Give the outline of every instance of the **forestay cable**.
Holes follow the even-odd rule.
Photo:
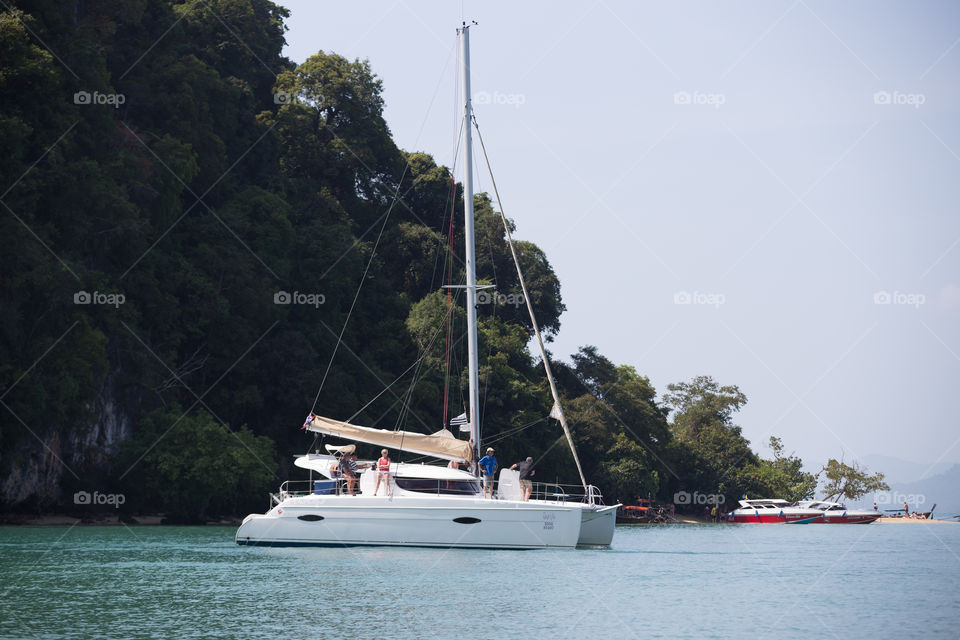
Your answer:
[[[505,216],[504,211],[479,127],[474,116],[473,121],[491,180],[499,211],[518,276],[525,302],[535,334],[554,401],[554,408],[551,412],[551,417],[556,417],[562,425],[583,486],[585,491],[589,491],[570,430],[565,418],[545,348],[533,310],[531,301],[516,251],[513,243],[509,225]]]

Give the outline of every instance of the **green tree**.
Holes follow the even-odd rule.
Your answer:
[[[759,486],[760,495],[780,498],[793,502],[813,498],[817,484],[817,475],[802,471],[802,459],[792,455],[786,456],[782,453],[784,448],[780,438],[771,436],[768,444],[774,455],[773,460],[761,459],[756,468],[755,485]]]
[[[695,491],[708,494],[723,494],[728,501],[745,492],[751,492],[760,488],[755,470],[759,462],[758,456],[750,449],[748,440],[743,437],[740,427],[732,422],[733,414],[746,403],[747,397],[735,386],[721,386],[709,376],[698,376],[691,381],[667,385],[669,392],[664,395],[664,402],[674,410],[671,430],[678,441],[673,451],[675,458],[686,462],[679,466],[676,490]]]
[[[823,490],[828,501],[841,501],[844,496],[852,500],[857,500],[868,493],[880,491],[889,491],[890,487],[884,480],[884,474],[879,472],[870,474],[867,469],[855,461],[850,465],[831,458],[821,470],[825,477],[825,484]]]
[[[262,504],[263,497],[275,480],[274,444],[268,438],[254,435],[246,426],[232,432],[204,411],[184,416],[176,404],[170,411],[155,410],[144,417],[136,436],[123,443],[115,461],[116,473],[130,477],[122,485],[127,493],[127,508],[135,511],[167,513],[172,520],[186,522],[201,522],[209,516],[237,513]]]

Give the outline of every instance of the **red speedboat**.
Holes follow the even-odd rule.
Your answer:
[[[876,511],[860,510],[848,510],[842,503],[819,501],[802,501],[798,503],[798,507],[812,510],[820,513],[823,517],[815,522],[830,524],[869,524],[880,518],[882,514]]]
[[[809,509],[801,508],[796,505],[785,500],[775,499],[741,499],[739,508],[731,512],[728,517],[729,521],[737,523],[763,523],[767,524],[778,523],[803,523],[813,518],[821,517],[822,513]]]
[[[744,499],[739,501],[741,506],[729,514],[728,521],[739,523],[831,524],[867,524],[881,517],[880,513],[870,511],[848,510],[840,503],[820,501],[804,501],[797,503],[791,503],[785,500],[773,499]]]

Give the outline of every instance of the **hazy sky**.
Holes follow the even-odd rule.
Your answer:
[[[561,280],[566,312],[552,352],[566,360],[580,345],[593,344],[615,362],[633,365],[663,393],[667,384],[707,373],[723,384],[738,384],[750,401],[736,419],[756,449],[768,456],[764,442],[775,433],[812,468],[830,457],[883,454],[924,462],[960,461],[960,293],[960,5],[954,2],[523,2],[349,2],[277,0],[290,9],[287,55],[297,63],[321,49],[368,60],[384,84],[387,123],[401,148],[428,152],[447,166],[453,160],[455,32],[462,15],[479,23],[471,32],[474,103],[508,215],[516,222],[518,238],[534,241],[545,250]],[[484,173],[475,182],[479,190],[490,189]]]

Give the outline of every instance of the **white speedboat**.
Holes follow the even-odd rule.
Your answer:
[[[881,514],[877,512],[848,510],[840,503],[810,500],[793,503],[778,499],[744,499],[739,501],[741,506],[728,515],[728,520],[737,523],[757,523],[768,524],[775,523],[798,524],[867,524],[879,518]]]
[[[879,512],[864,510],[848,510],[845,505],[835,502],[807,500],[799,502],[798,507],[817,512],[821,517],[815,522],[827,524],[868,524],[874,522],[883,515]]]
[[[802,508],[785,500],[777,499],[741,499],[739,508],[731,512],[728,516],[729,521],[737,523],[761,523],[765,524],[776,523],[810,523],[812,519],[819,518],[821,514],[810,509]]]
[[[604,506],[598,489],[586,483],[563,411],[507,222],[502,219],[554,402],[550,416],[560,421],[579,473],[583,494],[577,498],[555,486],[553,491],[535,490],[536,499],[521,501],[511,471],[502,469],[499,499],[484,498],[475,470],[481,451],[479,400],[476,303],[466,303],[469,392],[465,421],[471,435],[469,441],[459,439],[446,429],[430,434],[378,429],[310,414],[303,427],[309,431],[350,441],[366,443],[471,466],[472,472],[437,466],[394,463],[389,467],[390,493],[375,494],[377,470],[360,469],[358,496],[345,493],[333,467],[337,462],[336,456],[312,454],[298,458],[294,464],[310,471],[312,479],[296,490],[288,480],[271,499],[270,509],[264,514],[250,514],[236,532],[236,543],[247,545],[381,545],[527,549],[546,548],[572,548],[578,545],[609,545],[613,537],[617,505]],[[465,275],[465,289],[467,301],[477,301],[475,262],[471,132],[474,122],[470,97],[469,26],[465,22],[460,30],[462,94],[464,98],[463,127]],[[313,483],[314,472],[324,479]]]

